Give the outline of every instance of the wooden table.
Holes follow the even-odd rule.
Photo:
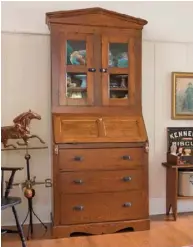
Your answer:
[[[193,165],[173,165],[166,162],[161,164],[165,167],[166,167],[166,215],[169,216],[171,208],[172,210],[173,215],[175,222],[177,218],[177,205],[178,199],[193,199],[193,196],[189,196],[187,197],[178,195],[178,174],[179,170],[184,170],[182,171],[189,170],[193,170]]]

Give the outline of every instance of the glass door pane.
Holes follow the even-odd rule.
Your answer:
[[[127,68],[128,68],[128,43],[109,43],[109,64],[108,62],[109,67]]]
[[[130,46],[128,37],[119,37],[121,38],[105,36],[104,35],[102,45],[102,68],[106,68],[106,71],[102,73],[103,98],[103,105],[128,105],[130,101],[130,78],[129,74],[130,70],[129,59],[129,54]]]
[[[86,65],[86,41],[84,40],[67,40],[66,45],[66,64],[69,65]]]
[[[93,41],[91,35],[75,34],[67,34],[63,41],[64,47],[64,52],[62,58],[62,70],[64,75],[61,79],[60,92],[60,105],[93,105],[93,71],[93,66],[92,62],[93,52]]]
[[[112,99],[127,99],[128,97],[128,75],[126,74],[110,74],[109,77],[109,98]]]

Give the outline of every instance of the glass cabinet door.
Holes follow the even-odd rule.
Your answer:
[[[102,39],[102,66],[101,70],[102,80],[102,94],[103,105],[125,105],[132,104],[133,99],[134,95],[134,80],[133,76],[134,72],[132,51],[133,51],[133,42],[127,37],[122,37],[122,34],[120,38],[115,37],[103,36]]]
[[[61,66],[61,70],[59,92],[59,101],[60,105],[69,105],[73,106],[88,105],[93,105],[93,77],[95,70],[93,64],[93,42],[92,35],[76,34],[68,34],[62,39]]]

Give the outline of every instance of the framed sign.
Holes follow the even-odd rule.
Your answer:
[[[193,156],[193,127],[168,127],[167,130],[167,152],[171,153],[171,147],[176,147],[176,153],[182,152],[181,153],[184,155]]]
[[[193,71],[192,73],[188,72],[172,72],[172,96],[171,94],[172,102],[172,110],[171,108],[172,115],[172,119],[180,119],[182,120],[193,119]]]

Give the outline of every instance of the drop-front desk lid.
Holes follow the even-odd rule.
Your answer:
[[[91,143],[102,142],[145,142],[147,139],[147,135],[145,125],[142,116],[98,116],[75,114],[72,115],[64,114],[53,115],[54,139],[55,143],[83,143],[87,142]]]

